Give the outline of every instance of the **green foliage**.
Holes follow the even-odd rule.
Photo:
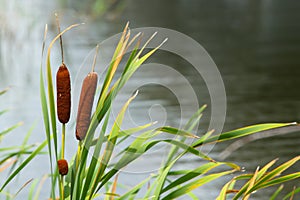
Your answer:
[[[270,162],[261,169],[261,171],[258,167],[254,174],[236,176],[228,183],[224,186],[217,200],[226,200],[226,193],[223,191],[228,191],[229,185],[232,189],[238,180],[248,180],[241,188],[236,190],[237,192],[233,198],[233,200],[237,200],[241,197],[245,200],[249,199],[252,193],[261,189],[275,185],[279,185],[283,183],[300,177],[300,172],[292,173],[293,174],[282,175],[283,172],[300,160],[300,155],[284,163],[269,172],[268,170],[275,164],[276,160]],[[271,198],[275,198],[282,189],[281,185],[275,192]]]
[[[210,130],[202,135],[192,132],[199,122],[206,105],[200,108],[190,119],[182,129],[167,126],[156,128],[152,128],[153,122],[126,130],[122,130],[121,126],[127,109],[136,96],[137,92],[125,102],[114,121],[112,127],[108,130],[108,122],[111,117],[111,105],[118,93],[134,73],[166,40],[161,43],[158,47],[142,55],[145,49],[156,33],[140,48],[140,34],[136,35],[131,38],[131,34],[127,24],[116,47],[102,85],[95,110],[92,115],[90,125],[84,140],[78,142],[78,148],[69,164],[69,172],[66,177],[60,176],[56,166],[62,150],[59,146],[58,135],[58,126],[56,122],[55,101],[51,63],[50,59],[51,49],[56,40],[67,31],[77,26],[78,24],[69,27],[56,36],[49,45],[47,51],[45,76],[42,64],[40,71],[40,94],[45,130],[46,140],[33,150],[31,150],[34,146],[26,145],[29,134],[25,140],[20,151],[19,147],[10,147],[6,149],[0,149],[0,151],[17,150],[16,154],[8,154],[6,159],[28,153],[28,157],[15,168],[1,187],[0,192],[11,198],[8,192],[4,193],[4,189],[21,171],[25,166],[40,154],[47,144],[50,169],[49,175],[51,179],[50,198],[56,199],[58,188],[61,199],[84,200],[97,199],[100,195],[101,199],[116,199],[120,200],[141,198],[146,199],[174,199],[186,195],[193,199],[197,199],[196,195],[192,193],[194,189],[233,173],[240,171],[240,167],[233,163],[216,161],[197,148],[208,144],[228,141],[266,130],[295,125],[294,123],[269,123],[250,126],[219,134],[214,134],[214,130]],[[225,200],[230,193],[234,193],[234,199],[242,198],[248,200],[252,193],[261,189],[276,185],[280,185],[270,199],[274,199],[279,195],[283,188],[282,184],[300,177],[300,172],[282,175],[282,173],[296,163],[300,158],[299,156],[282,164],[274,169],[270,170],[277,160],[272,161],[260,169],[259,168],[252,174],[243,174],[238,175],[224,185],[217,199]],[[130,164],[161,142],[171,146],[167,159],[161,165],[159,170],[131,188],[126,187],[127,191],[121,195],[117,193],[117,188],[121,187],[118,181],[118,175],[122,169]],[[204,161],[193,169],[174,170],[174,166],[186,155],[192,155]],[[42,185],[47,177],[44,177],[40,182],[32,181],[28,199],[39,199],[39,195]],[[116,78],[116,72],[127,51],[131,45],[135,47],[128,58],[120,76]],[[176,139],[165,139],[158,136],[163,133],[176,135]],[[117,153],[115,148],[126,140],[129,144]],[[285,197],[290,199],[294,194],[299,192],[300,188],[296,188]],[[128,137],[136,132],[141,134],[129,143]],[[7,134],[14,126],[6,131],[1,132],[0,136]],[[192,144],[185,142],[188,138],[193,140]],[[246,182],[238,188],[237,183]],[[99,127],[100,133],[96,132]]]
[[[27,181],[20,189],[13,194],[9,192],[4,190],[4,189],[16,176],[20,174],[20,173],[29,162],[40,153],[43,148],[47,143],[45,142],[39,146],[35,145],[28,145],[27,143],[30,136],[34,127],[33,125],[32,127],[25,136],[23,142],[18,146],[12,146],[0,148],[0,173],[2,173],[6,170],[11,169],[8,173],[8,177],[2,184],[0,188],[0,193],[8,198],[8,199],[15,198],[21,190],[29,184],[31,180]],[[0,132],[0,142],[6,135],[10,133],[15,129],[21,126],[24,123],[20,122]],[[0,96],[5,94],[8,90],[8,88],[0,91]],[[1,115],[7,112],[9,110],[0,111]],[[22,160],[25,155],[29,155],[24,161]],[[36,147],[33,151],[32,149]],[[18,163],[20,165],[17,167]]]

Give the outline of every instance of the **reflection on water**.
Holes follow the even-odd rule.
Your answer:
[[[84,59],[96,43],[120,31],[125,23],[129,19],[132,28],[151,26],[164,27],[176,30],[189,35],[203,45],[216,63],[222,75],[226,87],[228,108],[225,129],[227,130],[255,123],[268,122],[297,121],[300,117],[300,94],[297,89],[300,84],[300,37],[299,15],[300,2],[289,0],[284,1],[276,0],[250,1],[226,0],[215,2],[193,0],[189,1],[179,0],[150,1],[144,0],[138,1],[128,0],[119,18],[114,21],[99,19],[93,21],[79,9],[80,5],[73,6],[66,0],[61,25],[66,26],[72,23],[84,21],[88,24],[66,34],[64,38],[66,55],[66,62],[70,67],[73,81]],[[44,24],[49,23],[49,38],[53,37],[56,31],[53,14],[55,10],[62,11],[61,4],[55,1],[42,2],[34,0],[28,1],[2,1],[0,9],[0,89],[9,85],[13,88],[5,97],[0,99],[1,109],[8,107],[13,108],[11,112],[0,119],[0,127],[6,127],[17,121],[25,121],[24,128],[17,130],[6,139],[10,142],[14,142],[16,135],[24,135],[24,131],[28,129],[36,119],[38,122],[30,142],[35,142],[44,140],[38,90],[41,44],[43,33]],[[152,119],[157,120],[166,119],[166,124],[175,125],[180,121],[179,105],[173,94],[165,88],[155,85],[149,85],[140,88],[141,94],[130,108],[130,113],[133,121],[139,125]],[[250,171],[276,157],[280,157],[282,161],[299,154],[297,141],[299,140],[298,132],[265,139],[250,143],[231,155],[228,159],[239,163]],[[193,76],[194,72],[187,62],[182,59],[164,52],[159,52],[150,60],[171,66],[187,78],[197,93],[200,102],[210,103],[209,96],[203,81]],[[26,170],[25,179],[41,177],[48,170],[33,162]],[[198,193],[199,196],[208,199],[214,198],[221,183],[202,188]],[[132,83],[134,88],[140,85],[147,76],[159,77],[159,72],[152,71],[135,77]],[[186,158],[186,162],[180,166],[186,168],[199,165],[199,160],[192,158]],[[145,170],[143,163],[147,162],[147,158],[142,158],[135,166],[141,171]],[[53,54],[53,66],[58,66],[60,60],[59,51]],[[172,85],[180,87],[176,78],[172,77],[165,77]],[[225,145],[217,145],[211,154],[213,156],[223,149]],[[68,151],[71,152],[76,148],[75,141],[69,141]],[[130,185],[128,178],[131,174],[124,173],[120,178]],[[209,115],[209,108],[201,124],[207,126]],[[153,166],[159,165],[159,154],[153,157]],[[69,127],[70,131],[69,137],[73,138],[72,127]],[[137,179],[147,175],[137,174]],[[263,196],[256,196],[257,199],[264,199]],[[37,170],[27,170],[31,167]]]

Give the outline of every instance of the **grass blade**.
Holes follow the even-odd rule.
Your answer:
[[[2,186],[0,190],[0,192],[4,189],[9,182],[17,175],[18,175],[23,168],[34,158],[35,158],[47,144],[47,141],[46,140],[36,148],[36,150],[31,153],[29,157],[25,159],[19,167],[10,175]]]
[[[185,194],[205,184],[223,176],[233,173],[236,170],[231,170],[229,171],[221,172],[219,173],[211,174],[192,182],[187,184],[172,192],[163,198],[161,199],[163,200],[167,200],[176,198]]]
[[[279,187],[273,194],[270,198],[270,200],[275,200],[276,198],[282,190],[284,186],[285,185],[280,185]]]
[[[6,129],[1,132],[0,133],[0,137],[2,137],[6,134],[17,128],[22,125],[23,125],[23,122],[20,122]]]
[[[195,142],[193,145],[195,147],[203,145],[205,143],[221,142],[238,138],[255,133],[271,129],[287,126],[296,125],[296,123],[267,123],[265,124],[261,124],[249,126],[231,131],[223,133],[219,135],[213,136],[202,142],[202,141]]]
[[[94,194],[97,186],[102,177],[103,174],[108,164],[111,157],[118,137],[118,132],[119,134],[121,124],[122,124],[125,113],[125,112],[131,101],[135,98],[138,93],[137,91],[125,104],[118,115],[115,121],[109,136],[105,151],[104,152],[101,161],[100,166],[98,171],[94,182],[91,188],[91,194]],[[90,196],[90,200],[91,198],[93,196]]]
[[[223,165],[223,163],[219,163],[212,162],[205,164],[195,169],[190,171],[184,175],[177,179],[172,181],[169,185],[162,189],[161,193],[163,193],[175,187],[179,186],[184,183],[191,180],[196,177],[204,174],[217,167],[221,165]]]
[[[149,177],[145,179],[138,184],[134,187],[118,198],[116,199],[119,200],[126,200],[132,198],[134,198],[136,195],[140,190],[152,177],[150,175]]]

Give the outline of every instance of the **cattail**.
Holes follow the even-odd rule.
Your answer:
[[[56,75],[57,93],[57,113],[59,121],[64,124],[68,122],[70,118],[71,102],[71,88],[70,75],[68,70],[64,63],[62,63],[58,70]]]
[[[65,175],[68,173],[68,163],[65,159],[61,159],[57,161],[58,167],[58,168],[60,175],[64,176]]]
[[[93,104],[96,88],[97,86],[98,76],[96,72],[94,72],[94,69],[96,62],[99,46],[100,45],[97,45],[93,63],[92,68],[92,70],[85,78],[82,85],[79,103],[77,116],[76,127],[76,138],[80,141],[84,139],[85,137],[90,124],[91,118],[91,112]]]
[[[71,102],[71,88],[70,75],[68,70],[65,64],[64,63],[64,59],[63,46],[62,37],[60,34],[60,43],[61,51],[62,63],[59,68],[56,75],[57,93],[57,113],[59,121],[64,124],[68,122],[70,118]],[[59,15],[55,14],[56,18],[57,26],[59,34],[60,32],[60,28],[58,16]]]
[[[98,76],[96,72],[90,72],[85,78],[82,85],[79,104],[78,109],[77,117],[76,130],[76,138],[81,141],[85,138],[86,134],[87,131],[90,124],[91,116],[91,112],[93,104],[96,88],[97,86]]]

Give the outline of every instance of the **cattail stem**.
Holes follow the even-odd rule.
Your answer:
[[[60,177],[60,193],[61,191],[60,199],[62,200],[66,199],[64,197],[64,178],[62,174]]]
[[[98,52],[99,48],[99,44],[97,44],[96,48],[96,52],[94,56],[94,58],[92,66],[92,71],[90,72],[94,72],[94,70],[96,63]]]
[[[66,132],[65,128],[66,130],[65,126],[67,125],[63,124],[62,125],[62,150],[61,159],[64,159],[65,155],[65,130]]]
[[[61,35],[59,36],[60,40],[61,54],[62,59],[62,63],[64,63],[64,58],[63,47],[62,36]],[[55,13],[57,26],[59,34],[61,32],[60,27],[59,18],[58,20],[58,15],[59,14]]]
[[[81,151],[82,147],[81,149],[82,143],[82,141],[79,141],[78,144],[77,152],[76,161],[76,172],[77,172],[79,165],[79,163],[81,155]]]

